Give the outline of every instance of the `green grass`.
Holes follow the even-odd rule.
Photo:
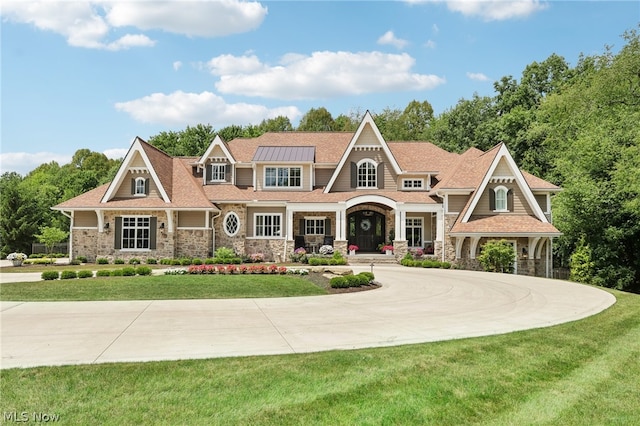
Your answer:
[[[27,283],[4,283],[0,288],[0,300],[7,301],[77,301],[100,300],[152,300],[177,299],[242,298],[281,297],[327,294],[326,290],[313,283],[309,278],[286,275],[162,275],[158,276],[115,277],[46,281]]]
[[[340,425],[371,424],[462,425],[473,424],[508,425],[633,425],[640,416],[640,394],[638,386],[640,371],[640,296],[612,291],[618,299],[617,304],[600,314],[580,321],[553,327],[482,338],[374,349],[291,355],[166,362],[132,363],[1,370],[2,411],[41,411],[57,413],[64,424],[203,424],[302,425],[317,424]]]

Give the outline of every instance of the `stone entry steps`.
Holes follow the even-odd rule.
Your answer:
[[[394,255],[379,254],[365,253],[361,253],[363,254],[349,255],[347,256],[347,260],[349,264],[365,264],[370,265],[371,263],[378,264],[397,264],[398,262]]]

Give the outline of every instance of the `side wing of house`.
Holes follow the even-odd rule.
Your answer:
[[[528,268],[527,274],[548,275],[550,267],[552,239],[561,233],[550,223],[550,197],[558,188],[542,180],[521,172],[504,144],[500,144],[492,150],[467,163],[462,167],[475,168],[476,176],[481,177],[471,188],[450,189],[443,191],[446,195],[445,212],[448,218],[449,240],[455,251],[455,259],[463,263],[467,262],[474,263],[476,258],[485,242],[492,239],[505,239],[513,245],[518,260],[513,269]],[[539,184],[535,194],[529,182]],[[539,270],[544,268],[544,274]]]

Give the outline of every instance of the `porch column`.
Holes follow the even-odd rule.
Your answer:
[[[345,240],[346,230],[346,211],[342,202],[341,208],[335,212],[336,216],[336,231],[335,229],[336,234],[335,239],[338,240]]]
[[[436,232],[436,241],[443,241],[444,239],[444,211],[441,209],[436,212],[437,221]]]
[[[286,232],[285,239],[292,240],[294,239],[294,221],[293,219],[294,215],[294,211],[288,207],[286,209]]]

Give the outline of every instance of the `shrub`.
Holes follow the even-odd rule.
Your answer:
[[[342,276],[336,276],[338,277],[333,277],[331,278],[329,283],[332,288],[346,288],[349,286],[346,278]]]
[[[82,262],[78,259],[74,259],[69,262],[70,265],[80,265],[81,263]]]
[[[188,266],[192,264],[192,262],[190,258],[184,258],[180,259],[180,265],[184,266]]]
[[[114,264],[125,264],[125,261],[122,259],[118,259],[120,258],[114,260]]]
[[[225,247],[219,247],[215,252],[214,258],[215,257],[219,259],[226,259],[235,257],[235,253],[232,249]]]
[[[111,270],[98,270],[96,273],[96,277],[107,277],[111,276]]]
[[[136,269],[133,267],[124,267],[122,270],[122,275],[125,276],[135,276],[136,274]]]
[[[115,270],[111,270],[110,275],[111,276],[123,276],[123,270],[121,269],[113,269]]]
[[[138,275],[146,276],[147,275],[151,275],[152,271],[152,270],[150,267],[146,266],[138,266],[137,268],[136,266],[135,273]]]
[[[368,281],[368,283],[373,282],[375,278],[373,273],[371,272],[361,272],[357,275],[365,276]]]
[[[309,265],[314,266],[318,266],[323,264],[323,259],[322,259],[318,257],[310,257],[308,260]]]
[[[173,259],[161,259],[160,262],[161,265],[172,265]]]
[[[159,262],[154,258],[147,258],[146,260],[146,264],[152,265],[151,264],[155,265]]]
[[[87,257],[85,256],[77,256],[76,259],[77,260],[82,263],[87,263]]]
[[[496,241],[496,239],[483,244],[481,253],[478,257],[478,260],[485,270],[485,271],[496,272],[504,272],[508,273],[512,272],[516,254],[514,251],[513,245],[505,240]]]
[[[41,277],[44,280],[57,280],[59,277],[59,272],[57,271],[43,271]]]
[[[194,258],[193,260],[192,258],[191,264],[194,265],[202,265],[203,263],[202,259],[198,258]]]
[[[77,272],[72,270],[64,270],[63,272],[62,270],[60,277],[62,280],[69,279],[73,279],[77,278]]]
[[[97,258],[96,260],[97,264],[108,264],[109,262],[107,258]]]
[[[213,258],[207,258],[207,260],[206,258],[204,262],[205,264],[206,265],[211,265],[215,264],[215,259]]]
[[[344,277],[346,279],[347,283],[347,287],[359,287],[361,284],[361,280],[359,276],[355,275],[348,275]]]
[[[93,277],[93,272],[89,270],[81,270],[77,272],[77,277],[82,279],[83,278],[89,278]]]
[[[168,264],[174,266],[178,266],[182,265],[182,261],[179,259],[171,259],[170,263]]]
[[[132,265],[137,265],[141,263],[139,259],[137,258],[133,258],[129,259],[128,263]]]

